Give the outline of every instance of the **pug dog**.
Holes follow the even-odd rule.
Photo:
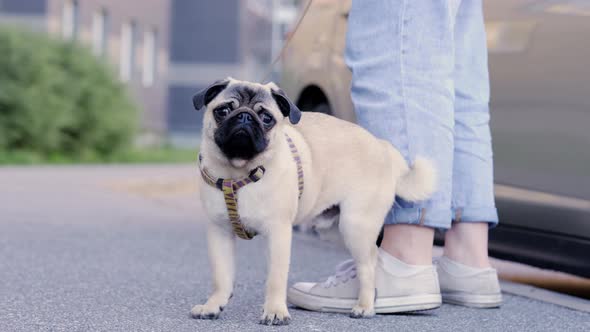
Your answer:
[[[377,138],[358,125],[321,113],[302,113],[275,83],[261,84],[228,78],[214,83],[196,94],[193,99],[195,110],[205,109],[200,150],[200,166],[213,179],[240,179],[250,177],[254,169],[264,167],[264,174],[259,180],[241,187],[237,193],[237,211],[243,228],[264,237],[268,243],[269,256],[266,292],[261,323],[268,325],[287,325],[290,320],[286,299],[292,232],[293,225],[319,220],[327,213],[331,219],[338,212],[339,231],[356,264],[360,287],[357,304],[352,310],[351,317],[368,317],[374,315],[376,251],[375,243],[386,215],[391,208],[397,195],[409,201],[419,201],[427,198],[435,191],[436,177],[432,162],[418,156],[410,167],[400,153],[388,142]],[[228,209],[223,191],[199,177],[199,188],[202,204],[209,220],[207,228],[208,249],[213,278],[213,290],[206,303],[194,306],[191,311],[192,318],[217,319],[232,296],[235,271],[234,243],[237,238],[228,217]],[[290,144],[295,146],[299,159],[300,174]]]

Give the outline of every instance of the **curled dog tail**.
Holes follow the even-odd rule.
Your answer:
[[[433,194],[436,189],[436,172],[433,163],[429,160],[418,156],[414,161],[413,166],[405,171],[397,181],[396,194],[407,201],[419,201],[427,199]]]

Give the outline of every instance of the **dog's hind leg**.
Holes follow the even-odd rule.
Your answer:
[[[374,304],[376,294],[375,285],[375,272],[377,260],[377,248],[375,244],[388,208],[388,203],[384,204],[379,204],[380,202],[373,201],[372,203],[364,202],[360,206],[358,202],[345,203],[341,205],[341,211],[339,228],[344,242],[346,246],[349,250],[355,262],[357,270],[357,275],[359,282],[359,292],[357,305],[353,307],[350,316],[354,318],[369,317],[375,315]]]
[[[235,237],[230,228],[223,228],[218,225],[212,223],[208,227],[207,235],[209,259],[212,270],[214,289],[212,293],[205,304],[194,306],[191,311],[191,317],[201,319],[217,319],[232,295],[234,279],[235,275],[234,248]]]

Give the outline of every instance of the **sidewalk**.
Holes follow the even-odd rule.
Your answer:
[[[290,308],[292,323],[287,327],[266,327],[257,324],[262,308],[266,269],[264,240],[239,241],[237,248],[238,257],[237,282],[234,296],[218,321],[203,321],[190,319],[188,314],[192,306],[205,300],[210,289],[210,280],[202,218],[198,205],[193,181],[197,173],[193,166],[152,166],[94,167],[73,167],[0,168],[0,325],[0,331],[260,331],[268,330],[303,331],[590,331],[590,313],[575,310],[507,293],[501,309],[481,310],[445,305],[439,309],[419,314],[385,315],[369,319],[354,320],[340,314],[322,314]],[[338,262],[347,258],[347,254],[334,244],[322,242],[305,235],[296,235],[293,244],[290,283],[301,280],[319,280],[331,274]]]

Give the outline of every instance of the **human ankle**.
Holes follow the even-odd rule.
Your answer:
[[[487,223],[463,223],[459,224],[454,224],[452,228],[446,232],[445,237],[444,256],[458,263],[472,267],[479,268],[486,268],[491,267],[488,255],[488,229]]]
[[[433,268],[432,264],[424,265],[416,265],[408,264],[401,260],[391,255],[381,248],[380,248],[378,252],[378,264],[382,270],[391,275],[398,277],[408,277],[416,275],[426,270]]]
[[[434,234],[434,229],[411,225],[389,225],[384,228],[384,236],[381,245],[381,249],[396,258],[407,264],[414,265],[428,265],[432,264],[432,246]]]

